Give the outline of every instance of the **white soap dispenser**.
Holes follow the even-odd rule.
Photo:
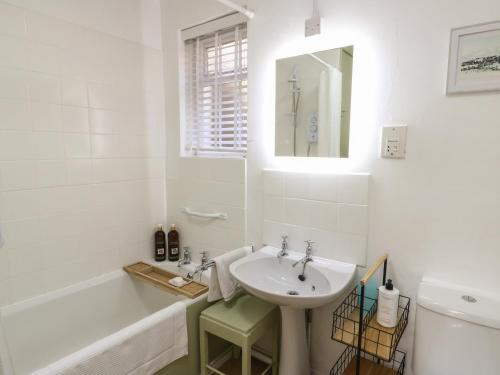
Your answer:
[[[380,286],[379,289],[378,301],[377,318],[378,323],[384,327],[390,328],[395,327],[397,323],[399,300],[399,290],[393,286],[391,279],[388,279],[385,285]]]

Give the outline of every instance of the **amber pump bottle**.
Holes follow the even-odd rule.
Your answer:
[[[168,260],[171,261],[177,261],[179,260],[180,246],[179,238],[179,234],[176,228],[175,224],[172,224],[170,230],[168,234]]]
[[[155,233],[155,260],[158,261],[165,261],[166,259],[166,237],[161,224],[159,224],[158,227],[157,231]]]

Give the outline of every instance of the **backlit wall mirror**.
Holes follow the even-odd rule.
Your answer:
[[[320,157],[337,157],[346,158],[349,154],[350,115],[353,57],[354,46],[346,47],[316,52],[277,60],[276,65],[276,87],[275,156]]]

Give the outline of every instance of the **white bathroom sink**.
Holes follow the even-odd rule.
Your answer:
[[[302,308],[312,308],[321,306],[334,300],[350,283],[354,276],[356,265],[313,256],[313,261],[307,263],[304,275],[306,280],[302,281],[298,277],[302,273],[303,263],[298,263],[295,268],[291,265],[305,257],[303,253],[289,251],[289,255],[279,259],[277,255],[280,250],[273,247],[267,246],[258,251],[231,264],[230,272],[247,291],[267,301],[283,306]]]
[[[299,278],[303,270],[303,264],[299,263],[293,268],[293,264],[304,258],[304,253],[289,251],[287,256],[278,259],[279,249],[267,246],[231,264],[230,271],[233,277],[250,293],[269,302],[280,305],[282,319],[281,348],[279,375],[299,375],[310,374],[309,355],[307,344],[305,324],[305,309],[319,307],[335,300],[350,284],[354,277],[356,265],[313,256],[313,261],[307,263],[304,272],[304,277]]]

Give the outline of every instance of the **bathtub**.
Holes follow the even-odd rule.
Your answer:
[[[121,269],[101,276],[0,309],[0,361],[3,375],[44,374],[57,374],[66,372],[59,370],[69,363],[77,363],[103,351],[107,353],[114,351],[126,356],[128,361],[141,350],[143,345],[138,345],[135,349],[129,342],[139,335],[141,340],[154,340],[155,337],[144,337],[144,326],[164,345],[172,345],[167,354],[162,354],[164,364],[159,368],[156,357],[151,359],[153,363],[143,369],[125,372],[136,374],[148,374],[156,372],[169,363],[187,354],[187,338],[179,344],[176,339],[180,332],[186,331],[186,312],[189,306],[207,298],[203,295],[194,300],[181,296],[176,296],[140,281],[134,279]],[[82,371],[71,370],[71,374],[86,374],[95,372],[88,367]],[[130,353],[123,354],[123,349],[112,346],[125,342],[130,344],[124,349]],[[177,312],[177,320],[168,321],[167,327],[164,318],[168,318]],[[173,342],[164,343],[165,337],[173,337]],[[161,336],[154,330],[156,323],[161,330]],[[183,312],[183,325],[179,318],[179,311]],[[160,357],[160,354],[147,352],[148,355]],[[109,358],[102,357],[102,362],[109,362]],[[144,360],[142,355],[137,361]]]

